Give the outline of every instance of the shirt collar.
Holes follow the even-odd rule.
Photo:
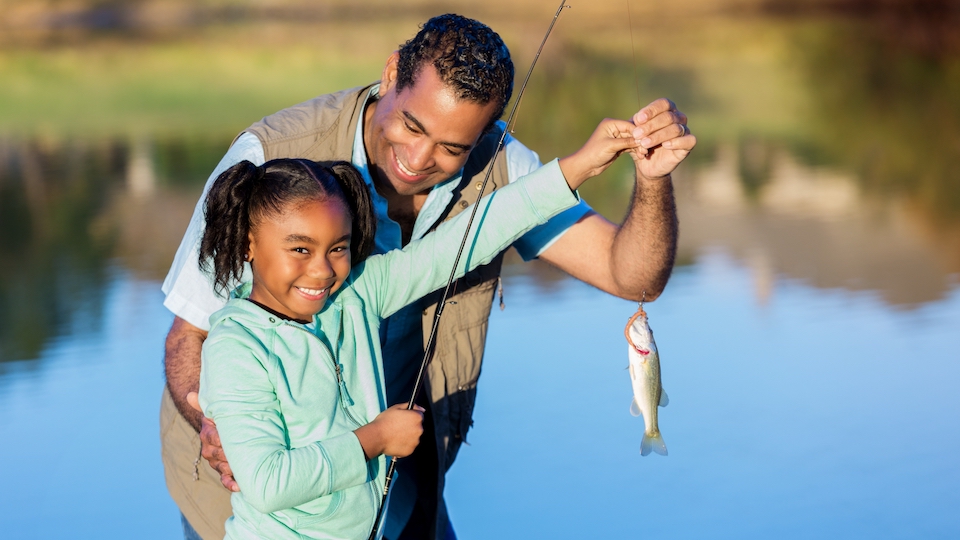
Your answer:
[[[364,144],[363,133],[365,115],[359,115],[352,153],[351,162],[360,172],[370,190],[378,223],[375,241],[377,252],[384,252],[402,247],[399,225],[387,216],[387,201],[375,190]],[[438,220],[452,199],[454,190],[461,183],[462,169],[452,177],[432,189],[418,215],[413,232],[412,239],[422,238]],[[364,110],[371,99],[378,99],[379,84],[374,84],[368,92],[363,105]]]

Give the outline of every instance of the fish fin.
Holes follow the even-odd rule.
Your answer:
[[[665,391],[661,388],[661,394],[659,404],[660,407],[664,407],[668,405],[669,403],[669,399]]]
[[[636,398],[634,398],[631,403],[630,410],[630,414],[635,417],[641,416],[642,414],[638,404],[636,400]]]
[[[655,435],[651,436],[645,433],[642,440],[641,447],[641,455],[644,456],[649,455],[652,451],[664,456],[668,455],[666,446],[659,432]]]

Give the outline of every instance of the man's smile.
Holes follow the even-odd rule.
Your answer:
[[[418,180],[424,176],[423,174],[419,174],[406,168],[394,151],[394,161],[399,172],[403,175],[410,178],[404,180],[411,181]]]

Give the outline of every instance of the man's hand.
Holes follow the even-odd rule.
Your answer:
[[[201,416],[201,425],[200,436],[202,457],[207,460],[210,466],[220,474],[221,482],[225,488],[233,492],[239,492],[240,489],[234,478],[233,474],[222,448],[215,422],[205,416]],[[201,408],[198,401],[198,393],[190,392],[187,396],[188,404],[202,414]]]
[[[633,133],[640,146],[640,150],[631,153],[636,165],[638,177],[649,179],[661,178],[671,173],[696,145],[696,139],[686,125],[687,121],[686,115],[677,110],[676,106],[670,99],[662,98],[653,102],[636,113],[632,119],[635,126]]]

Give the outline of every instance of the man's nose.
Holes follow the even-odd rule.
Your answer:
[[[421,172],[432,166],[432,158],[434,145],[424,137],[421,137],[408,147],[408,162],[407,166],[414,172]]]

